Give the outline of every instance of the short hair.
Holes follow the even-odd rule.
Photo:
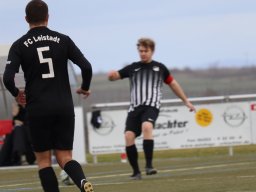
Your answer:
[[[26,14],[26,16],[28,23],[33,24],[37,24],[46,21],[48,16],[48,7],[46,3],[44,1],[40,0],[31,0],[27,5],[25,10]]]
[[[155,49],[155,43],[152,39],[148,38],[141,38],[138,40],[137,47],[142,46],[146,48],[150,48],[153,52]]]

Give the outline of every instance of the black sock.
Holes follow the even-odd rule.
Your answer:
[[[85,179],[86,179],[86,178],[83,171],[81,166],[77,161],[73,160],[72,160],[68,162],[67,162],[64,167],[65,172],[71,177],[74,182],[78,187],[80,190],[81,186],[81,181]]]
[[[138,162],[138,154],[137,149],[135,145],[131,145],[133,146],[128,146],[126,147],[126,151],[129,162],[133,169],[134,174],[140,173]]]
[[[146,167],[148,168],[152,168],[153,166],[152,167],[153,152],[154,144],[154,140],[143,140],[143,146],[144,152],[146,163]]]
[[[41,184],[43,188],[44,192],[59,192],[58,183],[58,181],[55,173],[52,167],[45,167],[47,168],[40,169],[39,172],[39,177],[41,181]]]

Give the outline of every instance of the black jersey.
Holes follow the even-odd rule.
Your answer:
[[[38,114],[54,113],[73,113],[74,109],[71,92],[68,74],[68,60],[70,60],[81,68],[83,81],[81,88],[85,90],[89,89],[92,76],[91,64],[86,59],[78,48],[68,36],[62,34],[51,30],[46,27],[37,27],[29,30],[28,33],[23,36],[15,42],[13,44],[10,49],[4,75],[4,82],[6,87],[15,98],[18,94],[18,90],[15,85],[14,79],[15,75],[19,70],[20,65],[24,73],[25,83],[25,89],[27,104],[27,112],[34,115]]]
[[[162,90],[161,90],[163,83],[167,81],[170,77],[170,73],[166,66],[156,61],[153,61],[149,63],[136,62],[129,65],[118,71],[121,77],[122,78],[130,78],[130,99],[131,97],[130,111],[133,111],[137,106],[142,105],[154,107],[160,109],[160,102],[162,95]]]

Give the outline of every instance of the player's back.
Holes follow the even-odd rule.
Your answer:
[[[25,35],[17,41],[15,42],[17,50],[20,54],[21,58],[21,66],[24,73],[26,83],[27,111],[33,111],[33,113],[41,114],[58,113],[68,113],[73,112],[73,105],[69,81],[67,65],[68,60],[72,51],[70,45],[70,38],[57,32],[52,31],[45,27],[37,27],[32,29]],[[74,54],[70,56],[73,57]]]

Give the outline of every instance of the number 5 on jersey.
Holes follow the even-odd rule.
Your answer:
[[[45,47],[43,47],[37,48],[38,56],[39,56],[39,60],[41,64],[46,63],[48,63],[49,69],[49,73],[45,74],[42,74],[42,78],[53,78],[55,77],[53,67],[53,63],[51,58],[44,58],[43,56],[43,52],[45,51],[49,51],[49,49],[50,51],[49,46]]]

